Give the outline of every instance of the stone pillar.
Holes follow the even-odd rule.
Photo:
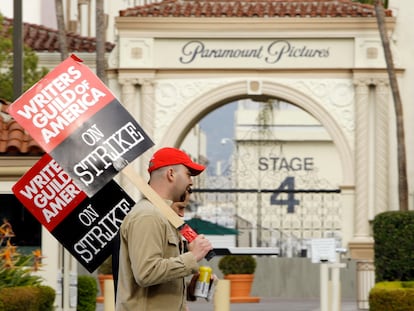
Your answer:
[[[386,79],[372,78],[355,80],[356,99],[355,108],[356,140],[355,146],[356,176],[355,227],[354,238],[349,244],[351,257],[357,260],[357,297],[359,309],[369,309],[369,292],[375,284],[374,252],[373,247],[374,241],[370,231],[369,222],[377,214],[388,210],[389,194],[388,184],[389,176],[388,172],[389,167],[389,89]],[[375,92],[370,93],[370,86],[375,86]]]
[[[355,214],[354,208],[355,202],[355,186],[342,185],[340,186],[341,194],[340,192],[341,197],[341,201],[340,205],[342,206],[342,220],[344,225],[342,229],[343,241],[347,243],[342,245],[344,247],[348,247],[348,242],[353,238],[354,230],[351,224],[354,224]]]
[[[358,290],[357,295],[357,306],[359,310],[369,310],[369,293],[372,288],[375,284],[375,268],[373,260],[362,260],[357,262],[357,286]]]
[[[129,112],[136,120],[151,139],[156,143],[154,136],[155,120],[155,97],[153,83],[152,79],[138,79],[127,77],[129,78],[121,78],[119,81],[122,86],[121,93],[122,103]],[[138,157],[133,163],[134,170],[145,179],[148,177],[147,172],[148,163],[153,152],[152,148]],[[128,182],[124,181],[122,175],[121,181],[128,190]]]
[[[144,79],[141,81],[141,110],[140,123],[142,127],[147,134],[153,141],[157,146],[157,142],[155,141],[154,132],[156,118],[155,117],[156,112],[155,105],[156,107],[154,87],[152,79]],[[141,156],[140,169],[143,175],[147,173],[148,163],[154,151],[154,147],[146,152]]]
[[[376,79],[375,82],[376,86],[375,93],[375,181],[374,210],[375,214],[381,213],[389,210],[389,172],[389,100],[389,87],[388,80],[382,79]]]
[[[135,98],[137,80],[133,79],[120,79],[119,81],[121,85],[121,102],[125,108],[137,121],[139,123],[138,115],[137,115],[135,107],[136,97]],[[132,183],[128,181],[127,177],[122,173],[117,176],[119,180],[120,186],[131,196],[136,200],[141,196],[139,192]],[[131,165],[135,166],[138,159],[136,159]]]
[[[368,214],[369,209],[373,202],[369,202],[372,194],[369,186],[371,177],[369,173],[371,149],[369,144],[370,132],[370,127],[369,82],[365,79],[357,79],[354,81],[355,85],[355,131],[356,135],[355,140],[355,185],[354,230],[354,235],[353,240],[349,243],[349,247],[352,258],[367,259],[372,257],[373,241],[370,232]]]
[[[371,78],[354,79],[356,96],[355,109],[355,161],[356,179],[355,184],[356,188],[355,207],[355,218],[354,237],[349,246],[352,258],[359,259],[373,259],[373,241],[370,230],[369,221],[373,219],[377,214],[388,210],[389,194],[388,182],[389,178],[389,89],[386,79],[369,77]],[[369,93],[371,86],[375,87],[375,92]]]
[[[134,107],[135,89],[135,85],[137,81],[133,79],[122,79],[119,81],[122,87],[121,88],[121,101],[122,103],[125,107],[135,118],[137,117],[134,113]]]

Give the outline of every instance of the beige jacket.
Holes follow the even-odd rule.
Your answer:
[[[192,253],[181,254],[182,239],[180,234],[160,212],[158,208],[154,207],[148,200],[144,199],[137,203],[125,218],[120,229],[120,239],[121,243],[120,250],[118,285],[116,303],[116,311],[143,311],[162,310],[181,311],[186,309],[185,277],[198,271],[198,265]]]

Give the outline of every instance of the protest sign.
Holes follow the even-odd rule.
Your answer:
[[[38,164],[12,188],[15,195],[85,268],[92,272],[110,254],[112,242],[124,218],[134,203],[112,179],[116,174],[154,144],[135,120],[91,70],[82,64],[80,59],[73,56],[63,62],[14,102],[9,108],[9,112],[30,134],[49,155]],[[141,186],[141,191],[148,189],[146,195],[152,194],[167,219],[178,228],[184,223],[151,188]],[[196,237],[196,233],[186,225],[181,231],[190,241]]]
[[[75,185],[70,177],[56,161],[46,153],[13,187],[13,192],[18,199],[33,215],[89,272],[93,272],[112,252],[115,237],[124,218],[134,205],[134,201],[113,181],[108,183],[92,197],[88,198],[86,194]]]
[[[151,147],[153,143],[141,127],[97,76],[74,55],[64,61],[20,97],[10,106],[8,111],[23,128],[28,131],[44,150],[50,154],[69,175],[78,187],[91,197],[107,183],[125,166]]]

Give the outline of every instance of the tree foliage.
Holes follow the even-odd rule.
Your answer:
[[[377,0],[353,0],[353,2],[358,2],[360,3],[374,5],[376,1]],[[388,8],[388,2],[390,1],[386,0],[382,0],[382,5],[383,3],[384,8]]]
[[[11,27],[7,29],[4,26],[4,17],[0,14],[0,89],[0,97],[11,102],[13,99],[13,54],[12,31]],[[48,71],[46,68],[38,68],[38,57],[34,51],[28,46],[24,46],[23,65],[23,91],[25,91],[42,78]]]

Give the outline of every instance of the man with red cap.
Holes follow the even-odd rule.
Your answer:
[[[116,311],[139,310],[170,310],[182,311],[186,310],[186,298],[185,277],[198,272],[198,262],[203,259],[212,248],[211,243],[202,235],[198,235],[196,239],[188,244],[188,252],[184,250],[182,237],[180,233],[154,205],[148,199],[142,198],[125,218],[120,229],[120,239],[119,268],[116,304]],[[192,177],[199,175],[206,167],[193,162],[189,156],[179,149],[167,147],[156,151],[149,162],[148,171],[150,175],[149,185],[164,199],[179,216],[183,217],[185,208],[189,201],[190,191],[192,184]]]

